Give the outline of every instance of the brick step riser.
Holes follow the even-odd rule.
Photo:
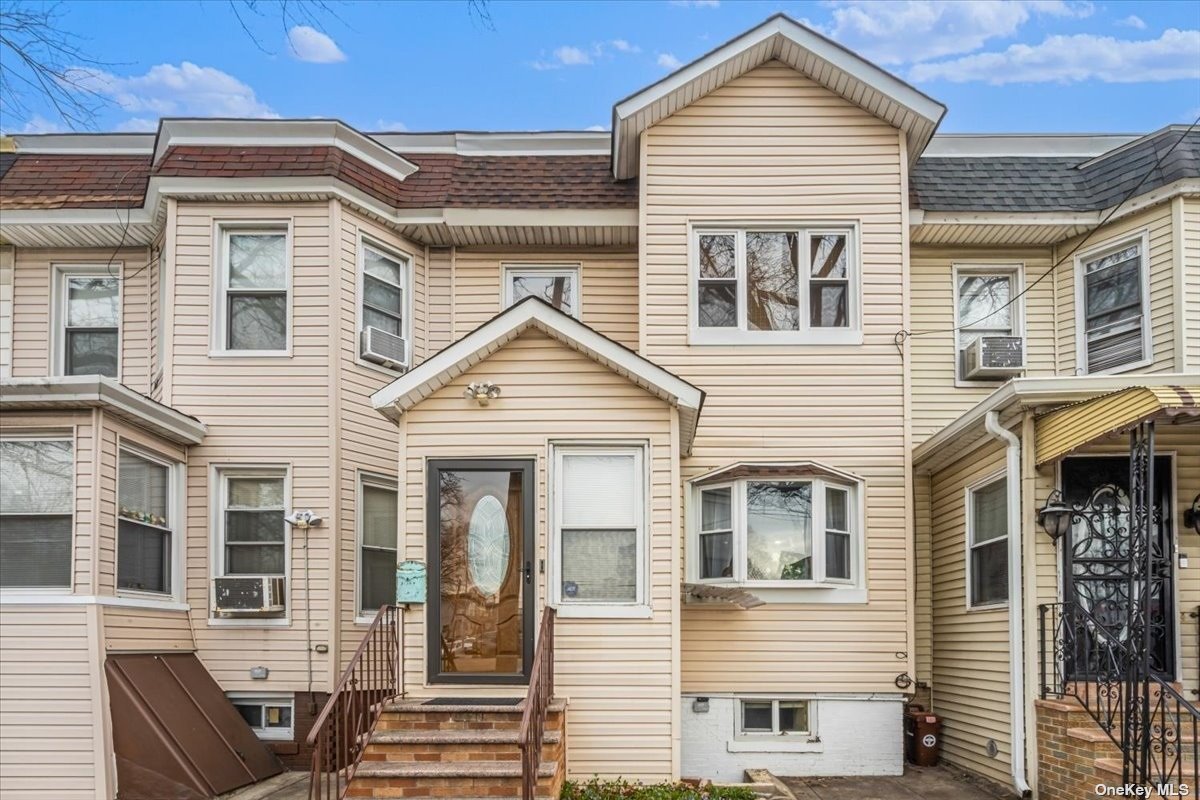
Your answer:
[[[471,715],[466,718],[437,718],[433,719],[417,718],[398,718],[389,714],[381,718],[377,727],[381,730],[402,731],[406,730],[419,731],[447,731],[451,730],[462,731],[474,730],[479,731],[490,730],[519,731],[521,723],[520,717],[508,719],[485,715],[480,718]],[[545,730],[562,730],[562,719],[547,720]]]
[[[348,797],[372,798],[389,797],[401,798],[494,797],[521,797],[521,778],[482,777],[478,778],[461,777],[443,778],[359,778],[355,777]],[[555,797],[556,782],[551,777],[538,780],[536,794],[540,797]]]
[[[409,761],[520,761],[521,750],[514,744],[481,743],[477,744],[451,743],[422,743],[420,744],[389,744],[369,745],[364,755],[365,760]],[[552,762],[558,760],[562,752],[561,745],[544,744],[542,751],[542,762]]]

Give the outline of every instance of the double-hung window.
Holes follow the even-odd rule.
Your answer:
[[[762,228],[696,229],[693,235],[693,276],[691,340],[699,343],[851,341],[847,334],[858,329],[857,265],[854,230],[851,226],[830,228],[775,226]]]
[[[784,587],[811,584],[851,584],[857,581],[857,563],[861,533],[858,508],[858,484],[820,477],[772,478],[747,478],[696,487],[694,498],[698,508],[694,567],[696,579],[711,583]]]
[[[640,446],[563,446],[554,447],[554,513],[557,584],[553,600],[563,608],[574,606],[638,606],[647,604],[645,572],[647,563],[644,448]]]
[[[61,353],[58,357],[62,375],[101,375],[111,377],[118,377],[119,355],[120,283],[115,273],[118,267],[112,267],[112,275],[107,268],[60,269],[61,291],[59,302],[61,325]]]
[[[168,594],[172,591],[173,542],[174,534],[172,492],[172,468],[163,462],[123,449],[119,455],[118,494],[118,552],[117,559],[118,589]]]
[[[71,565],[74,495],[74,464],[72,443],[67,440],[37,439],[21,440],[0,438],[0,588],[69,588],[71,584]]]
[[[220,576],[282,576],[286,574],[287,558],[287,527],[285,521],[285,473],[274,470],[228,470],[220,473]]]
[[[1090,374],[1116,371],[1143,363],[1149,356],[1149,333],[1147,299],[1145,289],[1145,236],[1079,258],[1077,272],[1080,345],[1077,349],[1082,367]]]
[[[1001,604],[1008,600],[1008,546],[1007,483],[1005,477],[967,489],[968,605],[972,608]]]
[[[363,328],[369,327],[384,331],[394,336],[406,337],[406,297],[409,269],[408,260],[393,255],[373,246],[363,244],[363,276],[361,314]]]
[[[382,606],[395,603],[398,524],[398,492],[394,481],[363,475],[360,479],[360,497],[359,612],[365,616],[373,616]]]
[[[530,296],[536,297],[569,315],[578,317],[580,312],[579,291],[579,268],[571,266],[527,265],[505,265],[504,272],[505,307],[510,306]]]
[[[288,236],[286,230],[229,228],[222,231],[223,242],[220,286],[218,335],[217,350],[255,354],[277,354],[287,352],[289,344],[289,260],[287,252]]]
[[[958,334],[956,357],[956,370],[960,380],[965,374],[965,350],[980,337],[987,335],[1021,336],[1019,291],[1019,270],[1015,267],[962,267],[955,270],[956,313],[955,324]]]

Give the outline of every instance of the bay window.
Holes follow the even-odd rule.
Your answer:
[[[288,234],[284,229],[254,229],[231,228],[222,230],[221,266],[219,288],[216,350],[252,354],[278,354],[288,351],[289,329],[289,261],[287,251]]]
[[[118,553],[117,557],[118,589],[166,593],[172,592],[173,539],[174,535],[171,468],[166,464],[123,449],[119,456],[118,491]]]
[[[1146,282],[1146,236],[1082,256],[1077,261],[1078,346],[1077,351],[1080,369],[1089,374],[1119,371],[1142,364],[1149,359],[1149,333]]]
[[[809,476],[797,477],[773,476],[769,477],[749,477],[694,486],[693,500],[697,508],[694,566],[694,579],[710,583],[784,588],[817,584],[856,583],[861,531],[858,508],[858,484],[840,479]]]
[[[781,342],[852,342],[858,327],[858,279],[854,229],[850,226],[825,228],[780,225],[750,228],[704,228],[693,231],[693,276],[691,340],[697,343]]]
[[[119,365],[120,282],[115,273],[119,267],[112,267],[112,274],[107,268],[86,267],[60,269],[61,293],[58,301],[60,354],[56,357],[62,375],[100,375],[117,378]]]
[[[637,446],[596,446],[556,446],[554,453],[554,537],[557,579],[553,599],[562,608],[577,606],[647,606],[645,575],[647,554],[645,515],[645,495],[644,448]]]
[[[17,440],[4,438],[0,442],[0,588],[71,588],[74,494],[74,471],[73,446],[69,440],[39,439]]]

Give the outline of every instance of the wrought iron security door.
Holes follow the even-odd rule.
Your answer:
[[[1063,498],[1076,511],[1063,545],[1064,599],[1077,604],[1118,641],[1139,651],[1146,640],[1149,671],[1168,679],[1174,678],[1174,640],[1172,527],[1170,493],[1171,458],[1160,456],[1153,459],[1153,479],[1146,483],[1151,471],[1128,455],[1066,458],[1062,463]],[[1111,650],[1090,641],[1089,630],[1077,631],[1074,653],[1066,653],[1068,674],[1078,681],[1114,678],[1114,667],[1125,673],[1131,665],[1110,663],[1103,656]]]

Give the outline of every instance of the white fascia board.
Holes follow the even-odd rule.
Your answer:
[[[437,153],[470,156],[525,156],[608,155],[611,137],[608,131],[551,131],[485,132],[463,131],[432,133],[385,132],[366,134],[382,145],[401,153]]]
[[[1141,134],[936,134],[924,150],[923,157],[955,158],[994,157],[1093,157],[1108,153],[1143,138]]]
[[[0,408],[11,410],[56,404],[64,407],[74,403],[82,407],[107,407],[143,423],[180,444],[199,444],[206,434],[206,427],[202,422],[127,388],[113,379],[101,376],[59,376],[41,378],[7,378],[0,382]]]
[[[407,396],[435,383],[438,378],[496,342],[509,340],[534,324],[560,338],[575,343],[586,353],[594,353],[618,368],[638,378],[682,407],[699,410],[703,402],[703,391],[655,364],[598,333],[589,327],[538,299],[532,298],[520,302],[373,394],[371,400],[374,409],[387,412]]]
[[[14,134],[12,138],[18,155],[41,154],[114,155],[149,155],[154,152],[155,133],[57,133],[53,134]]]
[[[511,227],[524,226],[637,227],[638,223],[638,212],[637,208],[621,209],[547,209],[531,208],[527,209],[499,208],[446,208],[442,213],[445,224],[451,226],[482,226]]]
[[[936,126],[947,110],[944,106],[898,78],[858,55],[782,14],[777,14],[759,26],[730,41],[643,90],[614,105],[614,117],[624,119],[767,39],[780,35],[850,76],[872,87]]]
[[[161,123],[153,160],[157,164],[171,146],[284,147],[304,147],[333,146],[349,153],[401,181],[417,171],[418,167],[378,141],[337,120],[242,120],[220,119],[164,119]]]

